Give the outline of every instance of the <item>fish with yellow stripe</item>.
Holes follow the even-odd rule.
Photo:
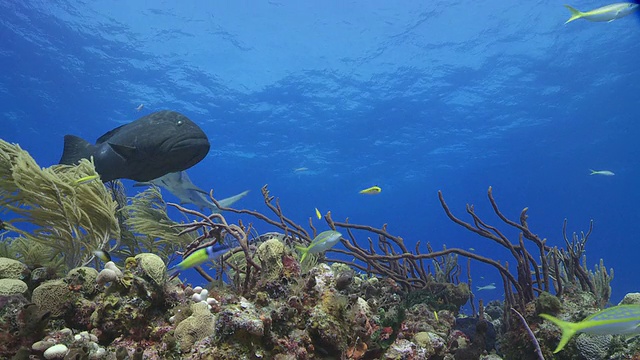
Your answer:
[[[315,238],[314,238],[308,247],[300,246],[296,246],[296,249],[301,253],[300,264],[304,261],[309,254],[317,254],[326,251],[330,249],[338,243],[342,235],[341,233],[331,230],[320,232]]]
[[[176,265],[168,270],[169,276],[171,278],[177,276],[180,272],[196,266],[200,265],[208,260],[216,260],[227,253],[231,250],[231,246],[223,243],[215,243],[215,244],[201,248],[196,250]]]
[[[558,326],[562,331],[562,337],[554,353],[561,351],[572,337],[577,333],[583,332],[588,334],[601,335],[608,335],[625,334],[627,335],[640,334],[640,304],[632,305],[618,305],[601,311],[591,315],[579,322],[575,323],[562,320],[547,314],[540,314],[540,316]]]
[[[580,11],[568,5],[564,5],[571,13],[571,17],[564,23],[566,24],[578,19],[583,19],[594,22],[609,22],[626,16],[638,10],[640,5],[630,2],[622,2],[608,5],[585,12]]]

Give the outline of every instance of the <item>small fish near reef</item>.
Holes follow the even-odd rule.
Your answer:
[[[476,289],[478,291],[491,290],[495,290],[496,288],[495,283],[490,283],[490,284],[483,286],[477,286]]]
[[[302,255],[300,262],[301,263],[304,261],[308,254],[315,254],[320,253],[326,251],[330,249],[337,244],[340,239],[342,234],[336,231],[328,230],[320,233],[314,238],[308,247],[300,246],[296,246],[296,248]]]
[[[612,176],[616,175],[611,171],[607,170],[597,170],[589,169],[590,173],[589,175],[597,175],[608,176]]]
[[[210,145],[206,134],[192,121],[185,116],[175,111],[165,110],[146,115],[130,123],[116,128],[99,137],[94,145],[74,135],[66,135],[64,139],[64,150],[59,164],[75,165],[80,159],[93,157],[96,170],[103,182],[124,178],[141,182],[153,180],[172,172],[177,172],[188,169],[202,160],[209,151]]]
[[[378,186],[374,186],[367,188],[360,191],[359,192],[360,194],[364,194],[373,195],[378,194],[383,190]]]
[[[78,179],[73,182],[78,185],[79,185],[88,183],[94,180],[99,178],[99,176],[97,175],[90,175]]]
[[[180,272],[199,265],[209,260],[216,260],[228,252],[231,248],[230,245],[217,243],[197,250],[192,253],[175,266],[168,270],[169,276],[173,278],[179,274]]]
[[[321,213],[318,208],[315,208],[315,212],[317,219],[321,219],[322,217]]]
[[[92,252],[96,257],[106,263],[112,260],[110,255],[107,251],[101,250],[96,250]]]
[[[564,23],[566,24],[578,19],[583,19],[594,22],[610,22],[614,20],[619,19],[639,10],[640,5],[629,2],[623,2],[621,3],[616,3],[604,6],[599,8],[584,12],[582,12],[568,5],[564,5],[571,13],[571,17]]]
[[[144,104],[140,104],[134,109],[138,112],[139,112],[144,108]]]
[[[547,314],[540,314],[540,316],[558,326],[562,331],[562,337],[554,353],[561,351],[574,334],[582,332],[589,334],[600,335],[629,335],[640,334],[640,305],[619,305],[601,311],[591,315],[577,323],[568,322]]]

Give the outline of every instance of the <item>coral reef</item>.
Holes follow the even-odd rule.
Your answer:
[[[558,328],[539,317],[540,312],[576,322],[597,311],[609,298],[612,273],[601,263],[593,270],[588,270],[583,250],[591,232],[569,238],[564,230],[566,250],[550,246],[529,229],[525,207],[518,222],[510,221],[499,209],[489,188],[489,200],[500,221],[519,232],[518,241],[511,241],[497,227],[487,224],[468,204],[469,224],[453,215],[440,193],[441,204],[449,220],[505,248],[516,262],[511,269],[507,263],[463,249],[445,247],[435,252],[428,243],[409,249],[403,239],[388,232],[385,224],[381,228],[335,221],[327,212],[322,226],[340,230],[342,246],[301,261],[294,248],[308,245],[318,232],[310,218],[308,230],[285,216],[277,199],[270,196],[266,185],[261,192],[273,218],[256,211],[224,208],[209,194],[215,205],[223,211],[250,218],[276,231],[258,235],[253,224],[230,224],[220,212],[208,215],[165,202],[154,187],[131,199],[124,197],[121,184],[75,183],[77,179],[96,173],[89,161],[74,167],[39,168],[18,146],[0,143],[0,178],[0,204],[7,210],[25,215],[40,230],[29,232],[17,228],[12,220],[1,224],[19,235],[0,247],[0,254],[9,255],[11,249],[23,249],[15,259],[0,258],[0,358],[91,359],[521,359],[550,358],[560,335]],[[628,358],[640,350],[639,341],[623,341],[617,336],[579,336],[573,338],[556,359]],[[166,266],[176,254],[185,258],[201,248],[222,242],[232,245],[228,252],[211,264],[209,272],[203,265],[195,268],[208,285],[194,286],[169,278]],[[472,295],[470,264],[467,260],[466,276],[458,262],[460,257],[492,265],[503,279],[505,302],[494,301],[485,306]],[[113,249],[114,259],[102,265],[90,255],[94,249]],[[191,222],[179,223],[168,218],[168,206],[178,209]],[[28,250],[37,246],[56,261],[44,263]],[[465,316],[460,309],[466,304],[473,305],[471,316]],[[625,303],[639,303],[640,296],[629,294]],[[42,203],[35,203],[35,189],[41,189]],[[23,182],[26,173],[38,181]]]

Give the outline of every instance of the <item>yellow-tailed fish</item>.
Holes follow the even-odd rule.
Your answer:
[[[109,253],[107,251],[101,250],[97,250],[93,251],[93,253],[94,255],[105,263],[111,261],[111,257]]]
[[[73,182],[76,184],[82,184],[87,183],[96,179],[100,177],[97,175],[90,175],[78,179]]]
[[[317,209],[319,208],[315,208],[315,213],[318,219],[321,219],[322,217],[322,216],[319,210]]]
[[[308,254],[315,254],[323,252],[333,247],[339,241],[342,234],[336,231],[329,230],[320,233],[316,236],[308,247],[296,246],[296,248],[302,255],[299,263],[302,263]]]
[[[378,186],[373,186],[368,188],[359,191],[360,194],[378,194],[380,193],[382,189]]]
[[[576,323],[561,320],[553,316],[546,314],[539,314],[543,318],[550,321],[562,329],[562,337],[554,353],[561,351],[574,334],[582,332],[590,334],[603,335],[628,334],[640,334],[640,305],[634,305],[620,305],[609,308],[591,315],[580,322]]]
[[[228,252],[231,247],[225,244],[217,244],[212,245],[199,249],[195,251],[184,259],[180,263],[168,270],[170,277],[174,277],[180,272],[190,268],[194,267],[203,263],[209,260],[213,260],[217,259]]]
[[[639,5],[631,2],[624,2],[620,3],[616,3],[604,6],[599,8],[584,12],[582,12],[568,5],[563,5],[571,12],[571,16],[565,23],[565,24],[578,19],[583,19],[595,22],[609,22],[626,16],[638,10]]]
[[[588,175],[598,175],[609,176],[613,176],[616,174],[611,171],[607,170],[598,170],[588,169],[590,170],[590,174]]]

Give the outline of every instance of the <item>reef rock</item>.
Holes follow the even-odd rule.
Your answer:
[[[637,293],[627,293],[618,305],[629,304],[640,304],[640,293],[635,292]]]
[[[72,287],[76,287],[84,293],[86,294],[90,294],[94,292],[97,281],[98,273],[96,269],[89,267],[79,267],[73,269],[69,271],[66,278],[66,282]]]

